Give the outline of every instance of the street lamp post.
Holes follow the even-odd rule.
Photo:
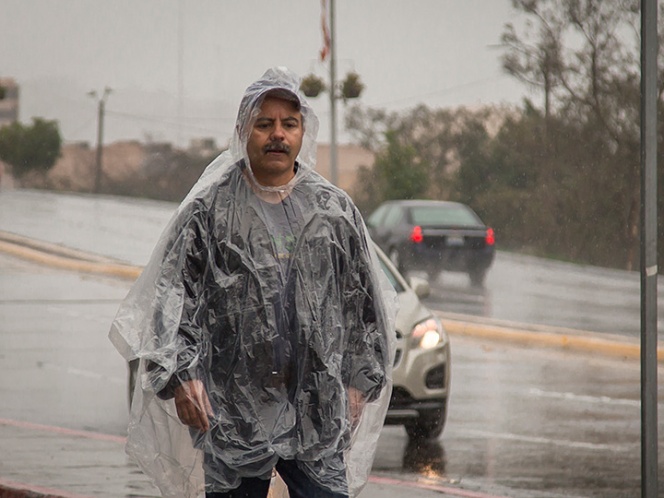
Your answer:
[[[101,189],[102,171],[103,139],[103,130],[105,107],[105,103],[108,96],[112,91],[109,87],[105,87],[101,96],[99,96],[95,90],[88,92],[88,95],[98,100],[98,115],[96,161],[94,193],[100,193]]]
[[[329,85],[330,113],[330,180],[332,184],[338,185],[337,150],[337,100],[341,97],[346,103],[348,99],[354,99],[359,97],[364,87],[357,73],[350,71],[343,82],[337,82],[336,77],[335,17],[335,0],[323,1],[323,34],[325,41],[325,46],[321,52],[321,60],[325,60],[329,55]],[[321,91],[325,91],[325,84],[322,79],[312,73],[303,78],[300,88],[307,97],[317,97]],[[329,14],[329,24],[327,21]]]
[[[338,185],[337,149],[336,126],[336,102],[337,98],[336,85],[336,60],[335,37],[335,0],[330,0],[329,9],[329,35],[330,43],[329,50],[330,62],[329,66],[330,84],[330,89],[329,93],[330,99],[330,180],[333,185]]]

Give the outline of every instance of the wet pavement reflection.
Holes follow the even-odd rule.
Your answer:
[[[402,474],[433,483],[453,483],[499,496],[518,498],[588,497],[605,498],[632,497],[640,495],[640,378],[638,361],[543,349],[534,349],[453,336],[452,391],[447,425],[439,441],[410,442],[400,427],[385,427],[379,441],[378,454],[374,468],[377,472]],[[664,462],[660,461],[660,475],[664,475]],[[664,378],[660,371],[660,385]],[[659,411],[663,399],[660,395]],[[660,433],[664,428],[660,420]]]
[[[402,467],[404,471],[408,471],[427,478],[436,478],[441,479],[445,477],[446,473],[446,459],[444,447],[439,440],[426,440],[420,441],[408,439],[403,452],[403,460]]]

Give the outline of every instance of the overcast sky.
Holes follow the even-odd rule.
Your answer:
[[[0,77],[13,77],[21,87],[20,120],[28,124],[34,115],[59,121],[65,141],[96,141],[97,101],[87,93],[112,88],[106,103],[105,142],[127,139],[188,142],[191,137],[213,137],[222,145],[229,139],[238,104],[244,89],[270,66],[285,65],[301,75],[312,72],[327,79],[328,65],[317,58],[322,45],[320,0],[3,0],[0,21]],[[509,0],[336,0],[336,36],[338,80],[351,70],[358,72],[367,87],[360,100],[364,105],[394,110],[411,108],[421,103],[434,107],[521,102],[527,89],[501,71],[498,45],[504,25],[515,17]],[[329,102],[326,95],[311,101],[322,123],[318,141],[329,142]]]

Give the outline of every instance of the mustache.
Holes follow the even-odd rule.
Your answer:
[[[288,145],[280,142],[272,142],[267,144],[263,148],[263,152],[284,152],[289,154],[292,148]]]

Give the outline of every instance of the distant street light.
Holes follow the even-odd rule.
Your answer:
[[[112,91],[109,87],[105,87],[101,97],[95,90],[88,92],[88,95],[93,98],[97,99],[98,105],[98,117],[97,138],[96,161],[95,183],[94,188],[94,193],[100,193],[101,189],[102,171],[103,138],[103,128],[105,107],[105,103],[108,96]]]

